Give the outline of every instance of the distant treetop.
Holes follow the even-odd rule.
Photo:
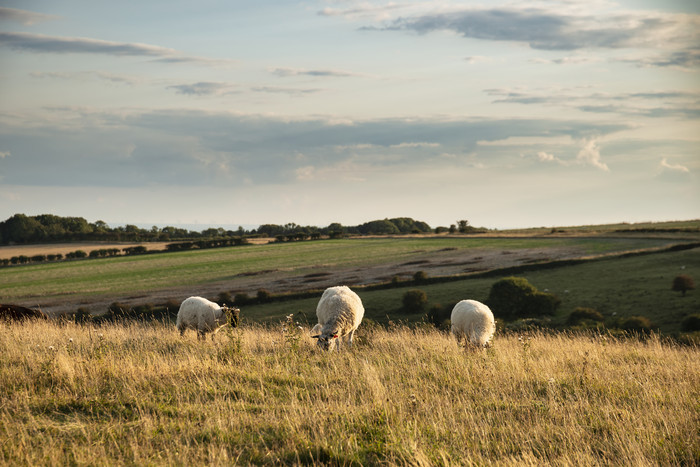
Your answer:
[[[0,223],[0,244],[15,244],[42,243],[64,241],[165,241],[225,237],[240,237],[250,235],[262,235],[271,237],[286,236],[310,237],[322,235],[337,237],[350,234],[371,235],[405,234],[412,233],[427,233],[433,231],[427,223],[405,217],[370,221],[357,226],[343,226],[338,223],[332,223],[326,227],[304,226],[293,223],[288,223],[283,225],[265,224],[248,231],[241,228],[235,231],[226,230],[222,228],[210,228],[199,232],[168,226],[161,228],[154,226],[149,229],[143,229],[131,224],[125,226],[111,227],[102,220],[91,223],[81,217],[64,217],[48,214],[29,216],[22,214],[17,214]]]

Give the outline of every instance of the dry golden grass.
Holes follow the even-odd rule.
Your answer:
[[[38,322],[25,324],[0,324],[0,463],[16,465],[230,465],[234,464],[431,465],[692,465],[700,462],[698,349],[665,345],[653,338],[645,342],[569,336],[497,336],[494,348],[484,352],[465,352],[448,336],[433,330],[361,328],[354,350],[321,354],[298,327],[250,328],[220,331],[214,341],[198,342],[193,333],[181,338],[171,326],[130,324],[98,327]]]

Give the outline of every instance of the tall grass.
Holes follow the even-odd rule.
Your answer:
[[[171,326],[127,324],[98,327],[38,322],[0,327],[0,463],[18,465],[157,465],[306,464],[365,465],[378,463],[400,465],[538,464],[690,465],[700,461],[698,348],[671,347],[653,338],[644,342],[558,335],[497,336],[494,347],[486,352],[465,352],[448,336],[429,329],[361,328],[353,350],[321,354],[295,325],[228,329],[202,344],[191,334],[181,338]]]

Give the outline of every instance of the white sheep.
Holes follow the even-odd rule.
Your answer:
[[[334,347],[340,347],[340,339],[344,340],[348,346],[352,345],[354,333],[359,326],[364,315],[364,309],[360,297],[346,286],[338,286],[325,289],[317,306],[316,313],[318,322],[312,330],[312,338],[317,338],[317,344],[321,349],[330,350]]]
[[[222,327],[229,323],[229,316],[235,317],[239,310],[235,308],[222,307],[202,297],[193,296],[188,298],[182,302],[179,309],[176,322],[176,326],[182,336],[188,328],[196,330],[198,334],[198,338],[206,339],[206,333],[218,331]]]
[[[462,337],[466,338],[465,346],[470,345],[477,347],[488,347],[495,331],[495,322],[493,314],[488,306],[475,300],[463,300],[456,304],[451,313],[451,329],[459,344]]]

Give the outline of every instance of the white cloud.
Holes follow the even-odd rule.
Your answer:
[[[173,55],[178,53],[173,49],[148,44],[116,42],[82,37],[61,37],[38,34],[9,32],[0,32],[0,44],[14,49],[48,53],[85,53],[102,54],[118,56],[164,56]]]
[[[98,71],[82,71],[80,72],[31,72],[30,76],[34,78],[45,79],[50,79],[73,80],[84,81],[92,79],[97,79],[113,83],[120,84],[134,85],[144,81],[141,79],[136,77]]]
[[[209,95],[215,95],[217,96],[229,94],[235,92],[237,86],[231,83],[213,82],[196,82],[198,83],[173,85],[166,87],[169,89],[173,89],[179,94],[200,96]]]
[[[254,92],[276,94],[286,94],[292,96],[299,96],[318,93],[318,92],[322,92],[325,90],[318,88],[298,88],[275,86],[254,86],[249,89]]]
[[[4,151],[0,151],[0,159],[2,159],[10,156],[10,152],[8,151],[2,152]]]
[[[583,146],[576,156],[576,161],[581,164],[592,166],[604,171],[609,171],[608,166],[601,159],[600,150],[596,139],[593,138],[583,141]]]
[[[336,16],[351,20],[362,19],[369,19],[377,21],[382,21],[390,19],[398,12],[404,11],[411,6],[392,3],[385,5],[374,5],[368,2],[360,2],[356,7],[343,9],[333,8],[324,8],[317,13],[321,16],[327,16],[331,17]]]
[[[610,48],[647,47],[656,48],[659,43],[691,45],[698,37],[697,27],[700,23],[700,18],[696,15],[622,11],[604,14],[573,12],[568,12],[555,7],[475,7],[445,13],[416,15],[412,17],[403,17],[394,21],[386,29],[410,30],[421,33],[426,33],[439,30],[449,30],[469,38],[526,42],[534,49],[553,50],[574,50],[586,48]]]
[[[559,58],[549,59],[540,57],[529,60],[531,63],[540,64],[567,65],[579,65],[593,63],[597,63],[602,61],[602,59],[598,57],[579,55],[569,56]]]
[[[327,69],[308,69],[298,68],[278,67],[269,69],[269,72],[280,77],[302,76],[323,77],[367,77],[367,75],[343,70]]]
[[[13,32],[0,32],[0,46],[5,46],[16,50],[40,53],[63,54],[97,54],[120,57],[125,56],[142,56],[159,57],[152,61],[167,63],[199,64],[211,66],[229,65],[236,62],[229,60],[220,60],[201,57],[193,57],[185,56],[174,49],[148,44],[111,41],[82,37],[63,37],[29,33]]]
[[[491,57],[490,57],[475,55],[476,56],[471,56],[465,57],[465,61],[470,65],[482,63],[487,63],[492,62],[495,60]]]
[[[668,162],[668,157],[663,157],[659,165],[660,170],[666,170],[674,172],[685,173],[690,173],[690,171],[687,167],[680,164],[672,164]]]
[[[30,26],[40,22],[48,21],[57,19],[59,17],[30,11],[4,7],[0,7],[0,20],[2,20],[18,22],[26,26]]]

